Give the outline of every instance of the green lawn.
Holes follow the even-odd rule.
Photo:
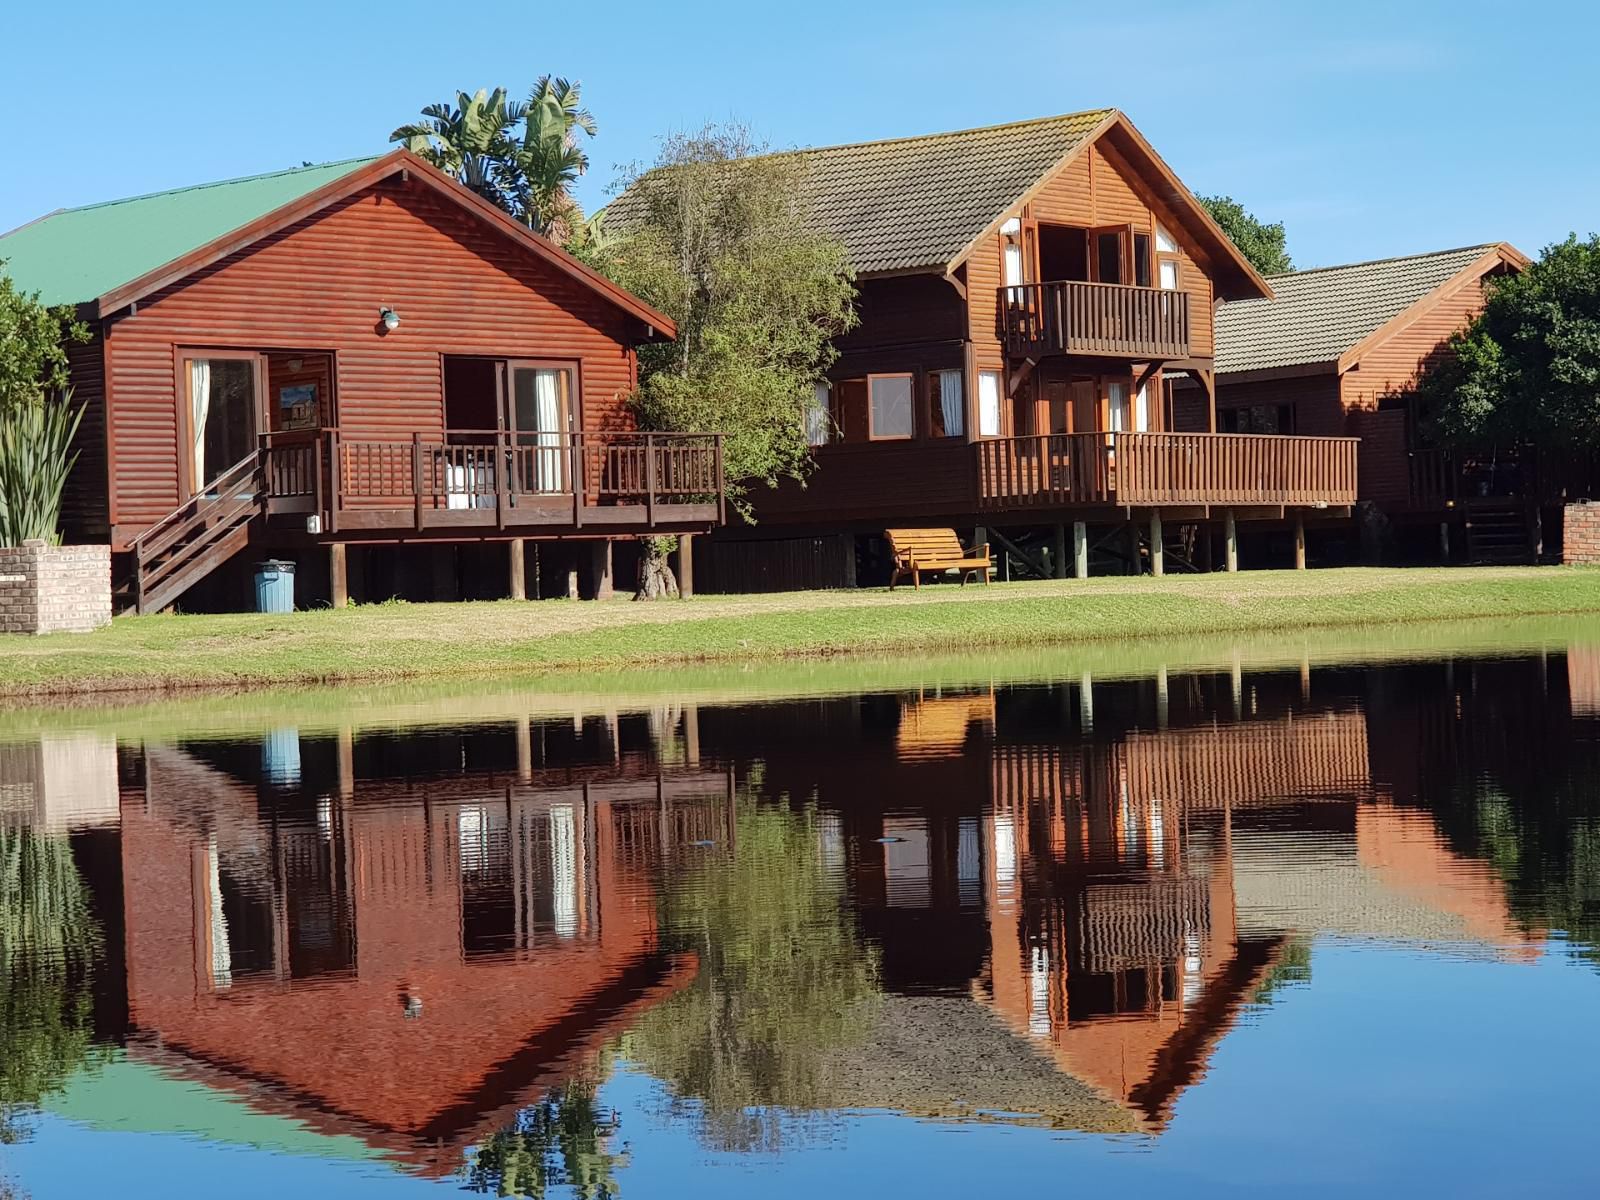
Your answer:
[[[1600,611],[1600,570],[1569,568],[1478,568],[1474,569],[1359,569],[1149,578],[1114,578],[910,590],[795,593],[639,604],[626,600],[383,605],[272,616],[251,615],[122,617],[98,634],[0,639],[0,694],[35,695],[381,680],[506,672],[568,672],[669,667],[677,664],[871,652],[919,653],[976,647],[1017,648],[1121,639],[1362,626],[1408,622]]]

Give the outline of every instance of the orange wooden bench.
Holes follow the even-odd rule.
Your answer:
[[[919,590],[922,571],[960,570],[963,587],[970,575],[980,573],[985,584],[989,584],[992,567],[987,545],[970,552],[964,549],[953,529],[889,529],[884,532],[894,557],[894,569],[890,585],[892,590],[904,576],[909,575]]]

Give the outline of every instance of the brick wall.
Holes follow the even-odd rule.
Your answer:
[[[0,547],[0,633],[86,632],[108,624],[111,618],[110,553],[107,545],[51,546],[35,539],[17,547]]]
[[[1600,564],[1600,503],[1591,503],[1568,504],[1564,509],[1563,526],[1563,561],[1568,564]]]

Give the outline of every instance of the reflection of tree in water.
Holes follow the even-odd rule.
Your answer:
[[[679,872],[667,880],[661,905],[663,930],[674,948],[697,953],[700,969],[691,985],[645,1015],[624,1044],[625,1054],[669,1086],[676,1106],[699,1121],[704,1137],[720,1149],[748,1149],[774,1145],[787,1119],[828,1105],[827,1061],[862,1036],[878,993],[877,958],[862,942],[844,902],[841,883],[824,871],[816,809],[757,805],[748,794],[736,803],[734,853]]]
[[[1275,1002],[1278,993],[1288,986],[1309,983],[1311,979],[1311,940],[1306,936],[1298,935],[1289,938],[1274,963],[1253,993],[1252,1002],[1259,1005],[1266,1005]]]
[[[0,831],[0,1049],[0,1143],[14,1143],[27,1135],[30,1117],[45,1096],[62,1087],[87,1058],[91,1040],[91,973],[102,941],[88,895],[65,838],[26,830],[4,829]]]
[[[595,1084],[587,1080],[575,1079],[552,1091],[540,1103],[520,1110],[513,1125],[490,1136],[475,1152],[467,1171],[467,1187],[474,1191],[505,1196],[543,1198],[553,1187],[563,1187],[584,1200],[611,1200],[619,1194],[614,1172],[626,1163],[626,1154],[610,1149],[618,1129],[617,1115],[597,1104]]]

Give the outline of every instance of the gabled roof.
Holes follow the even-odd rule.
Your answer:
[[[1507,243],[1490,243],[1449,250],[1268,276],[1275,298],[1232,301],[1219,308],[1216,325],[1216,370],[1218,375],[1297,368],[1322,367],[1330,371],[1343,371],[1365,342],[1391,331],[1391,325],[1408,323],[1432,299],[1453,290],[1455,285],[1505,265],[1520,269],[1528,260]]]
[[[1115,130],[1119,146],[1135,168],[1145,173],[1160,199],[1178,211],[1191,235],[1221,267],[1236,295],[1266,295],[1266,286],[1216,224],[1119,111],[1108,108],[952,132],[784,152],[806,156],[805,201],[815,227],[842,240],[859,275],[953,270],[984,237],[1080,152],[1103,135]],[[640,210],[638,192],[631,188],[607,207],[608,227],[622,233]]]
[[[0,237],[0,256],[6,273],[24,292],[38,292],[44,304],[94,304],[104,317],[360,190],[397,174],[413,179],[496,228],[557,269],[587,285],[636,318],[669,337],[676,335],[673,321],[403,148],[378,157],[360,158],[196,186],[54,212]]]

